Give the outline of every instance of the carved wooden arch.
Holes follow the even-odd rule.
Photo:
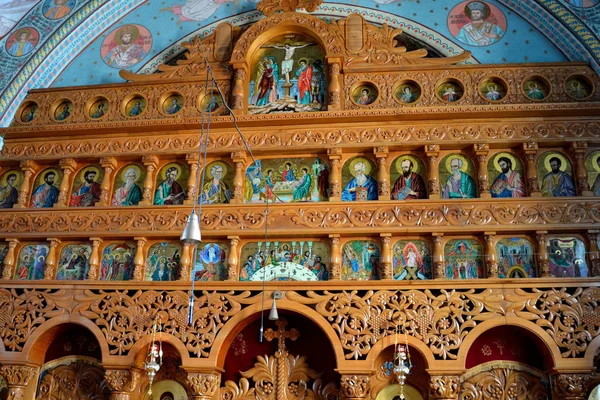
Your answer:
[[[146,334],[136,341],[136,342],[129,351],[126,357],[120,357],[119,360],[125,360],[121,362],[133,366],[141,367],[145,359],[147,352],[147,346],[151,343],[153,339],[151,334]],[[155,340],[172,345],[180,357],[182,369],[191,366],[194,362],[197,363],[197,359],[191,359],[188,351],[184,343],[180,339],[173,335],[165,332],[156,333]]]
[[[242,64],[248,66],[251,59],[258,48],[262,45],[275,37],[290,33],[303,34],[315,40],[325,51],[325,57],[342,57],[344,49],[344,40],[341,34],[335,28],[316,17],[300,13],[293,12],[289,13],[281,13],[275,14],[253,25],[245,32],[241,36],[236,43],[232,53],[231,62],[234,66]]]
[[[396,335],[390,335],[379,339],[372,347],[366,358],[368,368],[374,371],[377,367],[376,362],[378,358],[388,347],[392,346],[396,343],[404,343],[405,339],[406,339],[412,351],[416,349],[427,363],[425,367],[427,369],[431,368],[436,363],[435,358],[429,346],[419,339],[413,336],[407,335],[406,337],[402,334],[398,334]]]
[[[254,321],[253,316],[261,312],[262,308],[261,303],[256,303],[242,310],[230,319],[223,327],[216,338],[211,349],[208,359],[208,364],[212,366],[223,367],[227,353],[231,343],[239,333],[248,325]],[[285,299],[277,300],[277,308],[280,310],[288,310],[307,318],[313,322],[324,332],[328,339],[335,355],[336,366],[344,365],[345,357],[342,349],[342,345],[337,334],[326,319],[315,310],[305,305]],[[272,300],[265,301],[264,309],[269,310],[272,305]],[[266,297],[270,297],[268,293]]]
[[[105,339],[104,335],[96,324],[90,320],[84,317],[76,315],[63,315],[58,317],[52,318],[46,321],[37,328],[28,339],[24,346],[21,353],[24,359],[31,362],[42,364],[44,356],[52,341],[47,339],[58,332],[58,328],[62,325],[69,324],[76,324],[88,329],[98,342],[101,353],[101,362],[104,363],[110,356],[108,344]]]
[[[462,370],[466,369],[466,361],[467,355],[474,341],[481,335],[487,331],[498,326],[509,325],[520,327],[534,334],[544,346],[553,364],[547,368],[561,368],[562,361],[570,361],[563,359],[560,350],[551,336],[542,328],[534,323],[515,316],[508,316],[490,319],[479,324],[465,337],[459,349],[456,361]]]

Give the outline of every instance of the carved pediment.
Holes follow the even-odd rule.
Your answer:
[[[299,9],[303,9],[309,12],[314,12],[324,0],[262,0],[257,4],[257,9],[265,15],[270,16],[277,12],[293,12]]]

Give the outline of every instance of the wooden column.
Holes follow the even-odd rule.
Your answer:
[[[536,250],[537,255],[538,271],[538,277],[550,277],[549,259],[548,255],[547,246],[547,241],[546,237],[547,231],[537,231],[536,234],[537,245]]]
[[[495,246],[496,242],[496,232],[485,232],[484,236],[485,240],[485,253],[484,257],[486,269],[486,278],[498,278],[498,264]]]
[[[581,142],[579,141],[572,144],[572,154],[575,161],[575,170],[576,180],[577,194],[581,196],[592,196],[594,195],[590,188],[588,181],[588,174],[587,170],[585,166],[585,154],[587,151],[588,146],[587,142]]]
[[[535,162],[538,149],[537,143],[533,142],[528,142],[523,144],[523,152],[525,157],[526,163],[526,180],[527,190],[530,197],[543,197],[539,189],[539,186],[537,174],[537,170]]]
[[[16,257],[15,250],[16,246],[20,243],[18,239],[11,238],[7,239],[8,245],[8,250],[6,255],[4,259],[4,265],[2,273],[2,279],[12,279],[14,275],[14,269],[16,261]]]
[[[342,263],[342,259],[340,243],[340,236],[336,234],[329,234],[330,242],[330,271],[329,280],[341,280]]]
[[[336,58],[328,58],[329,80],[328,94],[327,109],[329,111],[336,111],[342,109],[340,76],[341,69],[340,60]]]
[[[44,279],[47,280],[55,279],[57,263],[58,264],[57,247],[61,242],[61,240],[54,238],[49,238],[48,241],[50,242],[49,247],[49,251],[46,259],[46,263],[44,271]]]
[[[140,371],[133,369],[120,369],[106,368],[105,373],[105,379],[111,391],[111,395],[110,400],[129,400],[133,392],[140,388],[139,386],[141,375]]]
[[[378,168],[377,172],[378,190],[378,200],[390,200],[390,185],[388,165],[388,153],[389,151],[387,146],[378,146],[373,149],[375,155],[377,160]]]
[[[192,400],[210,400],[214,398],[220,387],[221,375],[220,371],[207,371],[191,372],[187,372],[186,382],[190,390],[192,396]]]
[[[489,146],[484,143],[478,143],[474,145],[474,150],[476,157],[477,161],[478,175],[478,184],[479,198],[483,198],[487,199],[491,198],[488,176],[487,165],[487,160],[489,152]]]
[[[381,271],[379,272],[382,279],[386,280],[390,280],[394,278],[393,263],[392,251],[391,246],[391,233],[381,233],[380,236],[381,240],[382,248],[380,263],[380,267]]]
[[[365,399],[369,397],[370,385],[370,376],[361,374],[343,374],[341,378],[341,383],[340,388],[344,399],[349,400],[361,400]]]
[[[439,174],[438,169],[439,145],[425,145],[425,153],[427,158],[428,164],[428,184],[427,182],[428,189],[429,199],[440,199],[440,186],[438,178]]]
[[[244,111],[245,107],[245,100],[246,94],[244,89],[245,87],[245,80],[247,72],[247,64],[243,63],[233,65],[234,71],[234,84],[232,90],[232,103],[231,107],[234,114],[239,115]]]
[[[181,270],[180,270],[179,281],[186,281],[191,282],[191,275],[192,267],[194,263],[193,256],[193,251],[195,246],[190,244],[185,243],[183,244],[182,255],[180,261]]]
[[[589,370],[582,374],[580,370],[573,373],[567,373],[560,371],[562,372],[551,375],[552,399],[555,400],[587,400],[589,393],[598,382],[598,377]]]
[[[184,204],[190,205],[194,204],[198,196],[199,190],[196,186],[197,176],[199,167],[198,160],[198,152],[194,153],[188,153],[186,156],[186,160],[188,163],[190,171],[187,184],[187,197],[184,201]]]
[[[58,162],[63,171],[63,178],[60,184],[58,201],[52,206],[56,208],[61,208],[68,207],[69,204],[70,194],[68,191],[70,186],[71,186],[72,174],[77,167],[77,163],[72,159],[62,159]]]
[[[430,371],[430,400],[455,400],[458,398],[460,391],[460,379],[459,375],[452,375],[448,374],[442,375],[433,375]]]
[[[133,273],[132,280],[139,281],[143,280],[144,276],[145,259],[144,254],[144,247],[148,240],[144,237],[133,237],[137,242],[136,252],[134,259],[134,269]]]
[[[26,365],[5,365],[0,368],[0,373],[6,380],[8,388],[8,395],[7,400],[20,400],[24,399],[26,389],[29,384],[38,374],[39,369],[40,368]]]
[[[116,170],[117,166],[117,162],[115,158],[111,157],[104,157],[100,159],[100,164],[104,169],[104,173],[103,178],[101,184],[101,191],[100,200],[94,204],[97,206],[106,206],[110,205],[110,199],[109,197],[112,186],[112,173]]]
[[[231,204],[242,204],[244,201],[244,179],[245,181],[244,172],[244,168],[246,165],[247,155],[245,151],[234,151],[231,155],[231,160],[233,161],[233,165],[235,165],[235,174],[233,177],[233,194],[231,197]]]
[[[39,167],[38,164],[31,160],[25,160],[20,162],[20,166],[24,173],[24,178],[22,183],[19,189],[18,198],[17,204],[13,205],[13,208],[27,208],[29,205],[30,194],[32,182],[30,181],[35,174]]]
[[[158,165],[158,158],[154,155],[147,155],[142,157],[143,163],[146,167],[146,174],[143,186],[143,190],[142,199],[139,203],[139,205],[152,205],[152,202],[154,191],[155,178],[154,173]]]
[[[442,233],[432,233],[432,239],[434,244],[433,251],[432,261],[433,271],[433,275],[434,279],[444,279],[446,275],[445,276],[444,256],[444,252],[442,243],[444,234]]]
[[[327,149],[331,169],[329,177],[329,201],[341,201],[341,187],[342,183],[341,170],[341,159],[342,153],[341,149],[337,148],[329,148]]]
[[[589,276],[600,276],[600,251],[598,245],[599,234],[600,230],[588,230],[589,250]]]
[[[92,243],[92,251],[89,262],[89,269],[87,279],[90,280],[99,280],[99,274],[101,263],[101,259],[99,249],[100,246],[103,241],[101,238],[95,237],[91,237],[90,240]]]
[[[237,281],[239,278],[239,272],[240,262],[238,245],[239,243],[239,236],[227,236],[230,241],[230,246],[228,262],[227,279],[229,281]]]

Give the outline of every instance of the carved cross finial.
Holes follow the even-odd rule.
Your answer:
[[[288,339],[295,341],[299,336],[299,332],[294,328],[288,331],[285,330],[285,328],[288,323],[285,319],[281,318],[276,321],[278,328],[277,332],[270,328],[265,331],[264,336],[268,341],[273,341],[276,337],[278,340],[278,349],[277,351],[280,355],[288,353],[285,344],[285,340]]]

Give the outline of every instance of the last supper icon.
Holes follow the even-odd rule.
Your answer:
[[[311,112],[325,109],[326,86],[325,67],[323,50],[314,41],[302,35],[285,35],[276,38],[261,46],[257,51],[253,59],[249,91],[249,112],[259,114],[282,112]]]

